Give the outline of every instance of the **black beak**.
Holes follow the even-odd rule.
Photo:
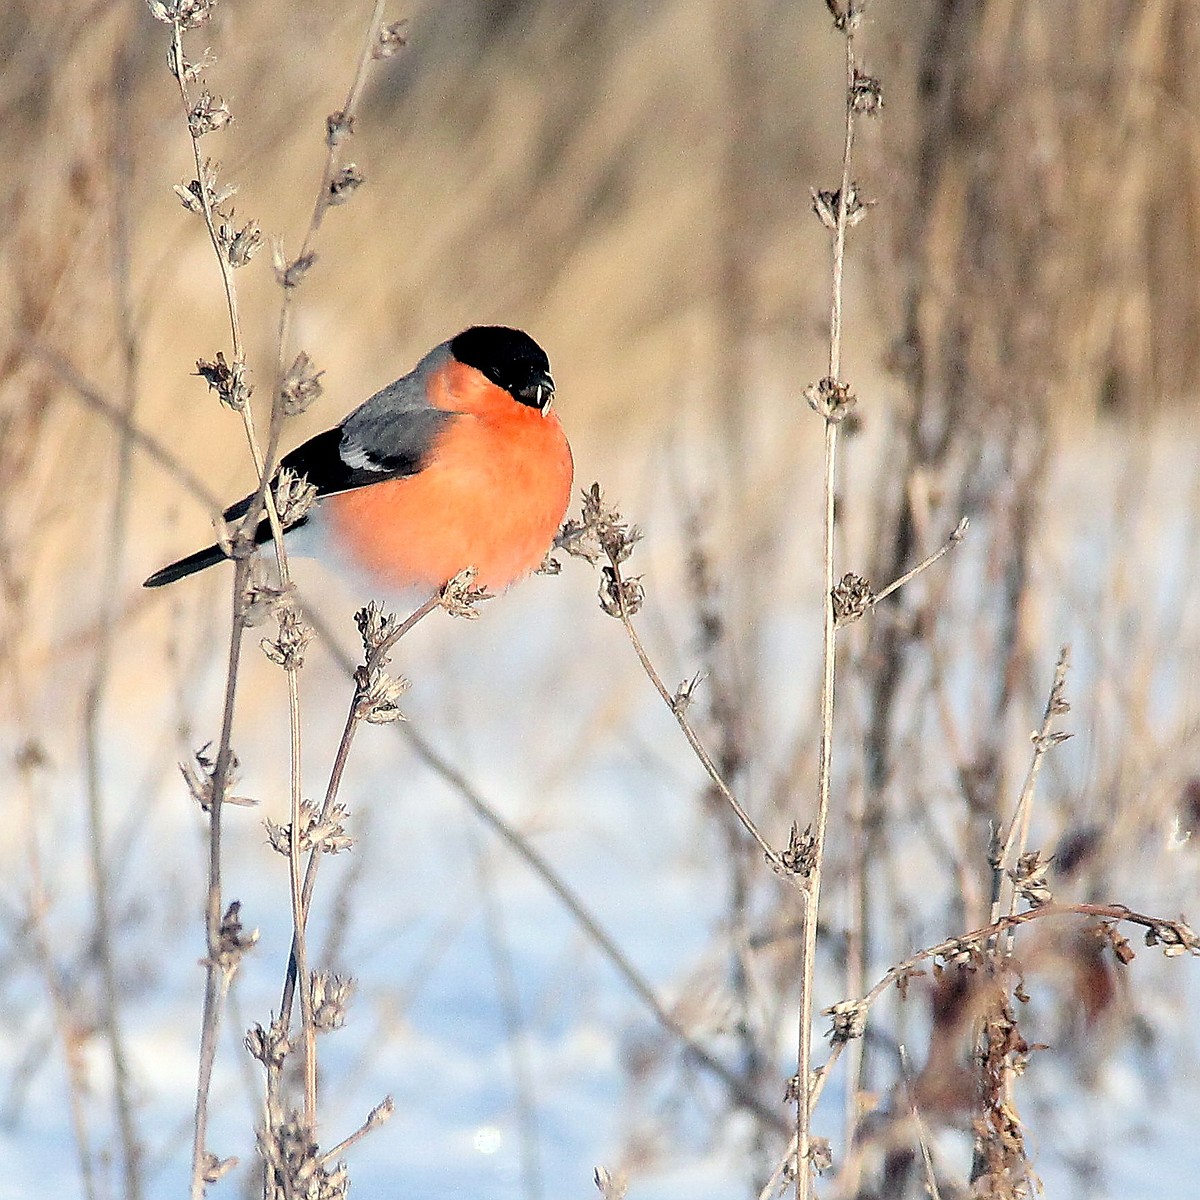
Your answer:
[[[554,397],[554,382],[550,375],[548,373],[538,375],[517,391],[517,397],[521,402],[537,409],[543,413],[548,412]]]

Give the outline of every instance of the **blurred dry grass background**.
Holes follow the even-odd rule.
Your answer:
[[[1195,849],[1166,849],[1197,825],[1200,513],[1200,164],[1196,138],[1200,16],[1190,0],[874,0],[862,38],[867,64],[885,85],[884,117],[864,130],[856,174],[876,206],[852,239],[846,374],[863,398],[841,498],[846,563],[881,585],[930,549],[968,511],[976,529],[963,554],[848,639],[841,789],[851,805],[835,843],[827,1001],[843,994],[842,930],[859,930],[871,971],[979,917],[988,825],[1011,810],[1059,642],[1073,641],[1076,743],[1050,786],[1037,844],[1087,849],[1060,882],[1072,896],[1181,908],[1195,892]],[[808,211],[808,187],[832,185],[840,138],[839,48],[821,2],[497,0],[408,5],[410,48],[375,71],[351,152],[369,183],[327,221],[318,262],[300,296],[296,340],[325,372],[326,395],[289,437],[321,429],[461,326],[491,320],[527,327],[549,350],[582,484],[597,476],[647,528],[648,629],[671,674],[710,673],[704,721],[724,768],[777,839],[812,803],[818,431],[799,395],[824,369],[827,237]],[[85,683],[93,670],[119,438],[111,420],[80,400],[85,387],[121,407],[221,499],[242,494],[252,473],[229,418],[189,373],[226,340],[212,251],[169,187],[191,174],[160,32],[139,3],[13,3],[0,18],[0,577],[3,583],[4,777],[26,816],[11,826],[6,958],[18,981],[29,964],[26,818],[35,818],[54,912],[73,894],[80,821]],[[440,746],[486,779],[534,832],[599,821],[571,806],[608,762],[635,763],[654,788],[706,800],[595,616],[586,578],[488,612],[478,630],[440,634],[405,669],[438,682],[413,702]],[[136,587],[147,572],[209,533],[209,511],[163,466],[135,447],[106,730],[114,861],[178,834],[170,764],[212,735],[212,647],[222,639],[224,581],[149,600]],[[237,123],[206,147],[239,185],[238,213],[295,242],[308,216],[326,114],[339,103],[367,14],[352,5],[223,3],[203,37],[219,54],[208,83],[230,101]],[[729,901],[698,974],[727,1001],[740,1067],[773,1104],[795,947],[750,953],[789,918],[733,830],[704,881]],[[1080,1088],[1119,1039],[1095,1023],[1118,986],[1086,945],[1044,943],[1060,1045],[1076,1047]],[[116,874],[117,915],[135,931],[139,971],[149,931],[186,930],[198,905],[187,833],[156,860],[160,876]],[[279,792],[277,686],[263,668],[244,707],[249,782]],[[240,278],[259,383],[267,378],[275,331],[275,287],[265,252]],[[59,916],[62,984],[85,1014],[94,965],[86,918]],[[897,1166],[885,1134],[844,1189],[920,1186]],[[961,1120],[951,1080],[931,1048],[916,1087],[936,1119]],[[137,370],[127,391],[121,332],[120,229],[126,227]],[[886,1038],[858,1069],[864,1092],[886,1097],[897,1075]],[[658,1094],[657,1053],[649,1037],[630,1058],[633,1095]],[[629,1132],[630,1164],[670,1157],[648,1123]],[[315,713],[312,755],[318,763],[339,715]],[[1120,1015],[1151,1039],[1155,1024],[1134,1001]],[[761,1141],[748,1181],[779,1151]],[[314,663],[320,688],[338,686],[329,663]],[[531,647],[527,621],[542,617],[546,641]],[[947,1004],[940,1032],[948,1037],[963,1008]],[[332,588],[335,617],[360,601]],[[498,714],[494,689],[522,693]],[[690,817],[712,838],[710,808]]]

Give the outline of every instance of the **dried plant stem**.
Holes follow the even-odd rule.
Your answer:
[[[738,820],[758,845],[774,869],[784,878],[792,878],[793,874],[783,862],[780,856],[766,840],[727,784],[687,717],[684,702],[668,690],[645,649],[633,621],[626,598],[626,583],[622,575],[618,558],[612,554],[608,554],[609,562],[615,582],[614,593],[619,617],[644,671],[671,712],[690,746],[719,793],[733,811]]]
[[[223,1003],[237,961],[222,950],[221,821],[223,802],[230,783],[233,762],[232,731],[242,639],[246,624],[243,599],[248,573],[248,560],[240,556],[235,563],[230,644],[220,739],[212,773],[209,813],[209,877],[206,907],[206,978],[194,1132],[191,1195],[198,1200],[205,1194],[207,1110]],[[181,21],[172,21],[171,63],[192,145],[200,209],[220,269],[229,320],[234,364],[244,364],[245,356],[233,270],[218,234],[199,138],[191,129],[192,103],[187,84]],[[281,561],[281,572],[286,574],[279,517],[267,484],[264,458],[257,438],[252,407],[245,401],[239,407],[246,439],[259,481],[259,489]],[[253,529],[259,519],[258,505],[252,505],[244,520],[243,529]],[[292,773],[294,793],[299,772],[294,760]],[[293,744],[299,732],[293,729]]]
[[[297,668],[289,663],[287,670],[290,734],[290,800],[289,883],[293,928],[292,953],[300,986],[305,1127],[311,1132],[316,1128],[317,1089],[316,1029],[313,1017],[311,978],[307,965],[307,908],[303,895],[302,862],[303,847],[302,808],[302,784],[300,774],[300,722]]]
[[[964,517],[941,546],[911,569],[888,585],[874,597],[873,604],[877,604],[908,583],[937,562],[964,538],[969,527],[969,518]]]
[[[207,1109],[223,1002],[232,975],[222,962],[220,936],[222,913],[221,863],[221,811],[231,775],[232,759],[232,730],[245,615],[240,599],[248,576],[248,560],[240,559],[235,562],[233,611],[220,736],[213,772],[209,816],[209,843],[208,884],[205,915],[207,951],[205,962],[205,984],[194,1130],[191,1200],[203,1200],[205,1182]]]
[[[1005,907],[1009,916],[1014,915],[1020,895],[1016,878],[1009,876],[1017,867],[1027,845],[1037,781],[1045,755],[1070,735],[1053,731],[1055,718],[1068,710],[1064,693],[1069,658],[1068,648],[1064,645],[1057,661],[1040,728],[1033,736],[1033,752],[1020,794],[1001,847],[995,838],[992,850],[992,890],[990,920],[995,925]],[[1010,927],[1003,936],[991,939],[989,969],[1002,972],[1004,962],[1011,953],[1016,931]],[[977,1133],[971,1176],[972,1182],[986,1169],[982,1140]],[[976,1022],[975,1039],[978,1054],[982,1059],[987,1053],[985,1018],[981,1016]],[[1006,1068],[1004,1078],[1005,1104],[1012,1113],[1016,1113],[1011,1070]],[[1006,879],[1008,884],[1007,906],[1002,901]],[[1000,953],[1001,939],[1005,946]]]
[[[350,129],[362,98],[370,66],[380,44],[380,33],[387,0],[376,0],[347,97],[340,114],[341,123]],[[340,161],[340,140],[330,136],[328,153],[321,182],[302,249],[302,253],[307,252],[331,203],[332,187]]]
[[[846,888],[850,909],[846,933],[845,994],[857,995],[866,987],[868,947],[871,910],[868,877],[866,780],[859,777],[849,789],[848,810],[850,846],[846,871]],[[850,1049],[846,1072],[846,1090],[843,1114],[843,1135],[842,1158],[844,1163],[854,1162],[858,1130],[863,1079],[865,1039],[855,1039]]]
[[[1002,908],[1001,899],[1006,870],[1014,867],[1027,845],[1034,797],[1042,763],[1047,753],[1068,736],[1053,733],[1054,718],[1066,710],[1063,695],[1069,663],[1069,648],[1064,646],[1057,661],[1052,684],[1045,705],[1041,727],[1033,737],[1033,752],[1019,798],[1005,836],[1002,848],[993,865],[991,922],[998,921]],[[1018,896],[1015,885],[1010,880],[1008,912],[1014,911]]]
[[[1042,919],[1073,916],[1093,918],[1105,923],[1129,923],[1147,929],[1147,943],[1161,945],[1166,953],[1200,955],[1200,938],[1184,921],[1158,917],[1133,910],[1121,904],[1051,904],[1002,917],[987,925],[921,949],[893,966],[860,998],[838,1004],[830,1013],[845,1013],[864,1020],[867,1012],[891,988],[918,973],[922,964],[932,959],[952,960],[963,954],[984,951],[987,944],[1003,934]],[[847,1047],[866,1030],[862,1024],[854,1037],[836,1037],[827,1061],[814,1071],[808,1094],[810,1113],[814,1110],[834,1067]],[[797,1133],[772,1178],[760,1193],[760,1200],[767,1200],[792,1161],[799,1138]],[[1126,950],[1125,959],[1133,956]]]
[[[317,823],[324,822],[328,818],[337,798],[355,735],[362,722],[360,703],[362,698],[361,683],[357,681],[330,775]],[[421,605],[369,654],[361,678],[366,680],[399,640],[427,616],[441,606],[441,596],[435,593]],[[293,929],[293,941],[281,999],[280,1012],[285,1025],[289,1022],[295,995],[296,982],[302,967],[299,954],[305,931],[302,925]],[[300,914],[305,922],[315,887],[317,874],[322,855],[321,846],[314,846],[310,850],[301,888]]]
[[[811,1118],[814,1102],[811,1093],[812,1030],[818,917],[831,783],[836,643],[836,625],[832,599],[835,577],[835,503],[838,420],[826,414],[823,497],[823,542],[821,726],[817,776],[818,808],[811,863],[803,905],[803,951],[797,1056],[796,1111],[796,1136],[797,1156],[795,1180],[797,1200],[808,1200],[812,1188],[811,1153]],[[843,283],[854,130],[853,90],[856,70],[854,33],[857,17],[852,0],[850,12],[843,25],[845,45],[845,119],[841,177],[833,242],[828,378],[835,385],[840,383],[842,345]]]
[[[1168,950],[1177,948],[1178,952],[1200,953],[1200,939],[1184,921],[1145,914],[1122,904],[1073,903],[1050,903],[1002,917],[985,926],[945,940],[916,952],[890,968],[862,998],[856,1002],[856,1006],[869,1008],[898,980],[910,976],[924,962],[932,958],[948,959],[966,950],[983,948],[989,940],[1007,932],[1043,919],[1076,916],[1093,918],[1108,922],[1134,924],[1148,931],[1148,944],[1161,944]]]
[[[918,1107],[912,1083],[910,1065],[906,1047],[902,1042],[898,1048],[907,1101],[914,1124],[921,1152],[925,1176],[926,1190],[931,1200],[941,1200],[941,1196],[925,1126]]]

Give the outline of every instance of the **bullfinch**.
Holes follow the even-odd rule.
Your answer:
[[[527,333],[501,326],[476,326],[435,347],[408,373],[370,397],[337,426],[308,440],[283,458],[280,466],[305,477],[316,493],[315,503],[284,535],[288,551],[323,558],[388,592],[438,589],[469,565],[477,569],[476,585],[499,592],[537,568],[550,548],[569,503],[573,472],[572,453],[553,405],[554,387],[546,354]],[[145,587],[163,586],[227,559],[222,546],[212,545],[162,568],[145,581]],[[252,495],[224,510],[227,522],[245,517]],[[269,523],[263,519],[254,534],[258,546],[272,541]]]

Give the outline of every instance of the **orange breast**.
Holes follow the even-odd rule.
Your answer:
[[[452,378],[445,393],[430,397],[440,407],[459,412],[439,440],[429,464],[414,477],[377,484],[325,499],[320,511],[338,553],[390,590],[435,589],[469,565],[478,568],[478,584],[497,593],[535,569],[541,562],[561,524],[570,498],[573,472],[571,452],[556,413],[540,414],[483,381]]]

